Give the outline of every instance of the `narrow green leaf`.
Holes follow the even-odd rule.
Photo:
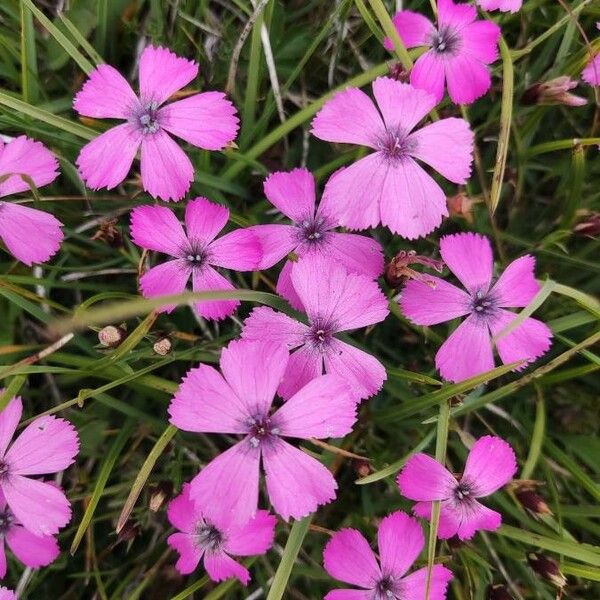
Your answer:
[[[533,431],[531,437],[528,456],[521,472],[520,479],[530,479],[534,472],[539,459],[544,441],[546,420],[546,415],[544,398],[541,391],[538,388],[536,400],[536,414]]]
[[[22,4],[20,5],[21,19],[21,81],[22,97],[25,102],[36,103],[39,98],[38,75],[35,33],[32,16],[31,12]]]

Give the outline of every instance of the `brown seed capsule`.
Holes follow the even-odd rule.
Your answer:
[[[463,193],[459,193],[455,195],[447,198],[447,204],[450,217],[451,216],[463,217],[468,223],[472,224],[474,220],[472,212],[474,201],[470,197]]]
[[[520,489],[515,492],[515,494],[522,506],[531,512],[535,515],[541,515],[545,514],[549,515],[553,514],[542,496],[532,489]]]
[[[514,600],[513,596],[509,593],[505,585],[501,584],[491,584],[488,588],[488,600]]]
[[[117,225],[119,221],[115,217],[110,219],[106,219],[101,222],[97,230],[94,234],[91,239],[94,240],[103,242],[112,247],[116,248],[122,246],[122,235]]]
[[[109,348],[114,348],[120,345],[124,340],[126,336],[126,330],[120,327],[109,325],[101,329],[98,334],[99,343],[103,346]]]
[[[527,559],[530,566],[540,577],[546,580],[554,586],[560,589],[564,588],[567,582],[565,577],[560,570],[557,562],[553,559],[537,553],[531,553],[527,555]]]
[[[172,344],[169,338],[163,337],[155,342],[153,346],[153,351],[160,356],[165,356],[169,354],[172,350]]]
[[[169,481],[162,481],[152,486],[150,496],[149,507],[152,512],[157,512],[163,504],[171,498],[173,493],[173,484]]]

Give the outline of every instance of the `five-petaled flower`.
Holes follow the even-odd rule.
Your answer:
[[[379,525],[378,536],[379,562],[367,541],[359,531],[351,528],[343,529],[334,534],[324,550],[324,567],[330,576],[343,582],[358,586],[362,590],[350,589],[338,589],[331,591],[325,596],[325,600],[422,600],[425,596],[427,573],[427,567],[420,568],[409,575],[405,575],[418,557],[424,546],[424,536],[421,527],[417,520],[398,510],[384,518]],[[445,600],[448,582],[452,579],[452,572],[444,566],[437,564],[432,567],[429,595],[430,600]]]
[[[441,501],[438,535],[442,540],[458,535],[460,539],[469,539],[479,530],[495,530],[500,526],[502,519],[501,514],[481,504],[478,499],[492,494],[511,480],[517,469],[515,454],[509,444],[500,438],[491,436],[484,436],[476,441],[469,453],[462,476],[458,479],[441,464],[433,458],[423,453],[416,454],[410,458],[399,475],[397,481],[401,493],[409,499],[418,501],[413,510],[419,516],[427,519],[431,518],[433,501]]]
[[[414,131],[415,127],[437,104],[433,94],[386,77],[380,77],[373,82],[372,87],[377,107],[365,93],[356,88],[348,88],[338,93],[323,106],[312,122],[312,134],[325,141],[355,144],[371,148],[375,151],[353,164],[334,173],[326,185],[320,207],[321,212],[337,215],[338,224],[354,229],[364,229],[382,224],[403,237],[412,239],[426,235],[439,226],[443,217],[448,215],[445,192],[415,160],[420,160],[454,183],[465,183],[470,176],[473,150],[473,134],[466,120],[452,117],[440,120]]]
[[[139,63],[139,79],[140,93],[138,97],[124,77],[113,67],[103,64],[94,70],[74,100],[74,109],[82,115],[95,118],[123,119],[127,122],[110,129],[83,147],[76,161],[81,177],[90,189],[114,188],[124,180],[130,169],[137,152],[141,148],[140,164],[143,189],[154,197],[177,201],[187,193],[194,178],[194,166],[169,133],[205,150],[222,150],[236,137],[239,122],[235,108],[222,92],[208,92],[195,94],[163,106],[172,95],[197,77],[198,63],[177,56],[166,48],[148,46],[141,55]]]
[[[400,299],[400,305],[404,314],[416,325],[432,325],[469,315],[441,346],[436,355],[436,366],[445,379],[457,382],[493,369],[494,363],[491,335],[495,337],[495,344],[501,360],[504,364],[520,361],[530,362],[543,355],[551,345],[552,332],[544,323],[529,317],[507,334],[502,331],[518,316],[505,307],[525,307],[539,291],[539,285],[534,276],[535,259],[528,255],[518,258],[509,265],[492,286],[493,260],[491,245],[486,237],[471,232],[442,237],[440,244],[441,258],[466,289],[465,291],[439,278],[430,276],[430,286],[415,280],[407,282]]]

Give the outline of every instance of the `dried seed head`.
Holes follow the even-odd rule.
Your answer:
[[[488,587],[488,600],[514,600],[513,596],[509,593],[505,585],[501,584],[493,584]]]
[[[169,354],[172,350],[172,343],[168,337],[163,337],[155,342],[153,346],[153,351],[160,356],[165,356]]]
[[[531,553],[527,555],[527,559],[530,566],[538,575],[556,587],[560,589],[564,588],[567,582],[565,577],[560,570],[557,562],[553,559],[537,553]]]
[[[162,481],[152,486],[150,496],[149,507],[152,512],[157,512],[165,502],[171,498],[173,494],[173,484],[169,481]]]
[[[398,288],[406,279],[414,279],[435,287],[434,281],[426,275],[412,269],[409,265],[414,264],[419,264],[441,273],[443,269],[443,262],[429,257],[417,255],[415,251],[409,251],[401,250],[395,257],[390,260],[385,269],[384,276],[386,283],[393,288]]]
[[[553,514],[542,496],[532,489],[520,489],[515,492],[515,494],[522,506],[531,512],[535,515],[545,515],[543,514],[551,515]]]
[[[99,343],[103,346],[109,348],[114,348],[120,345],[126,337],[126,332],[123,328],[112,325],[108,325],[101,329],[98,334]]]
[[[587,100],[569,92],[577,86],[578,82],[567,76],[561,76],[554,79],[544,82],[537,83],[529,87],[524,93],[521,99],[521,103],[525,105],[563,105],[577,107],[587,104]]]

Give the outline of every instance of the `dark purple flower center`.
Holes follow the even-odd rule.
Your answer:
[[[0,536],[7,534],[11,527],[14,521],[14,517],[11,511],[8,508],[0,513]]]
[[[335,332],[336,331],[333,323],[324,319],[316,318],[310,325],[306,338],[307,343],[312,347],[322,352],[328,347]]]
[[[8,465],[4,460],[0,460],[0,480],[4,479],[8,474],[9,470],[9,466]]]
[[[432,48],[437,54],[452,55],[456,54],[460,47],[461,43],[461,38],[456,29],[447,26],[443,26],[438,30],[433,32],[431,39]]]
[[[385,576],[375,584],[375,600],[388,600],[395,597],[394,588],[394,582],[390,576]]]
[[[413,140],[409,138],[406,133],[398,131],[386,131],[380,139],[377,147],[388,161],[397,162],[407,158],[411,153],[415,151],[415,144]]]
[[[208,253],[206,248],[201,245],[197,243],[190,243],[189,246],[182,251],[182,256],[191,267],[196,268],[202,267],[206,262],[208,257]]]
[[[475,314],[486,318],[493,315],[498,307],[497,302],[493,295],[489,292],[477,291],[472,297],[471,311]]]
[[[156,133],[160,128],[160,124],[158,118],[158,104],[155,102],[151,102],[145,106],[137,118],[141,130],[144,135]]]
[[[249,429],[248,433],[249,437],[249,441],[252,446],[256,448],[272,437],[279,434],[279,428],[272,426],[271,420],[269,416],[261,417],[260,416],[249,419]]]
[[[220,530],[216,527],[208,522],[204,522],[199,525],[196,530],[196,544],[210,552],[218,551],[224,542],[224,537]]]
[[[455,488],[453,492],[455,499],[460,502],[469,502],[473,497],[473,493],[472,486],[466,482],[460,482]]]
[[[325,239],[325,234],[328,230],[327,224],[324,218],[320,217],[311,217],[304,220],[297,224],[298,231],[297,234],[299,239],[302,243],[306,243],[310,245],[318,245],[323,243]]]

